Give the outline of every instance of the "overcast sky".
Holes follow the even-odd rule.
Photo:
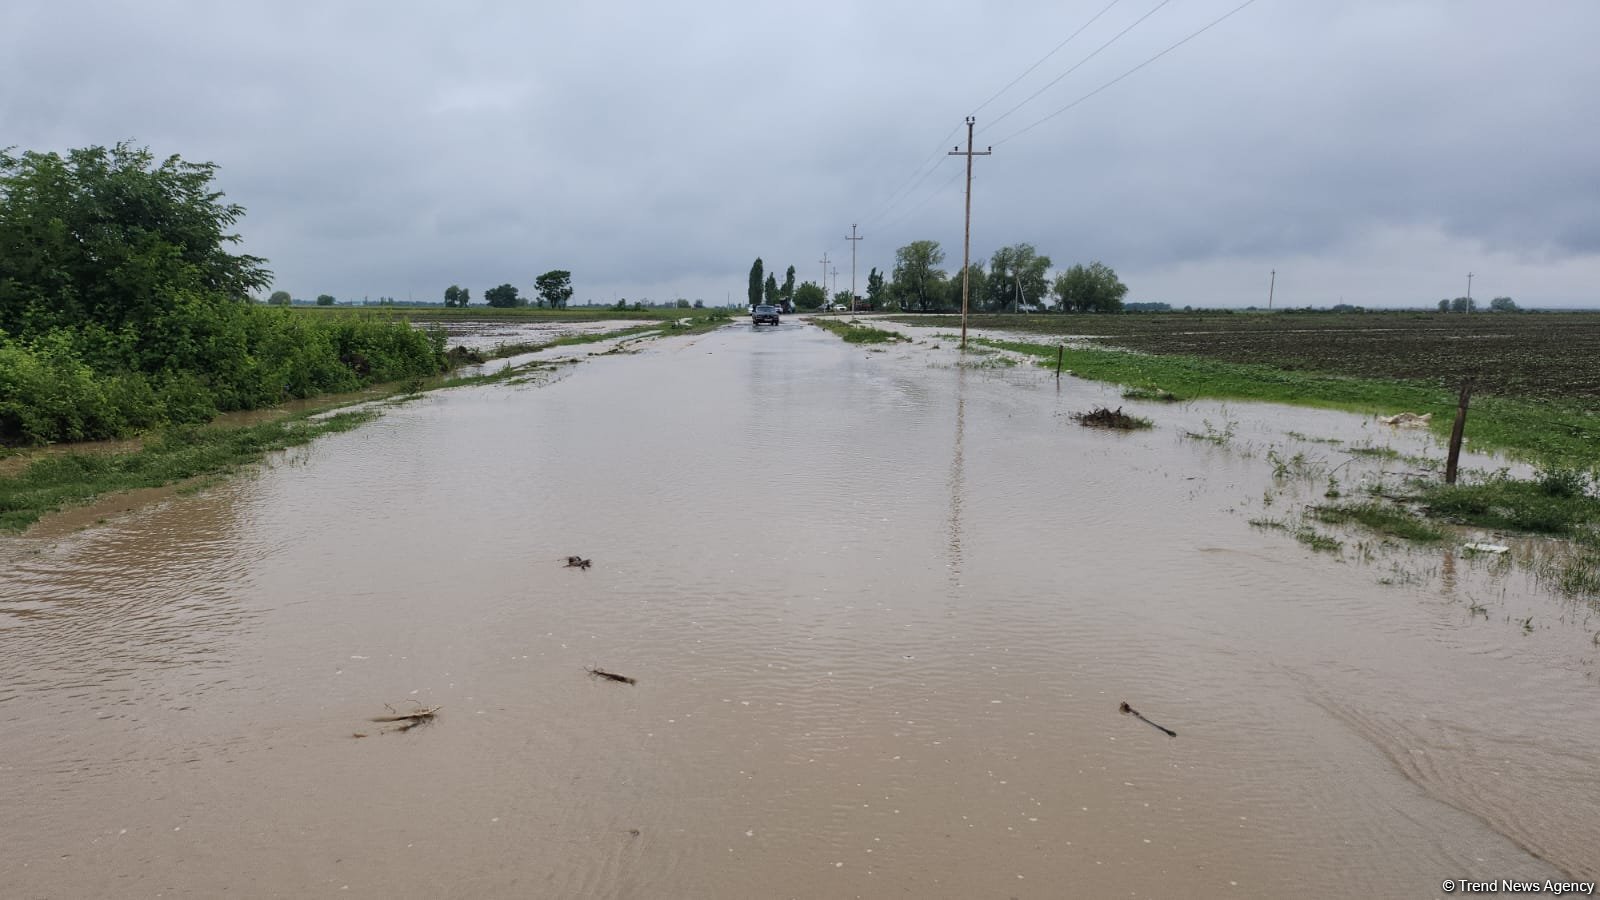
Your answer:
[[[911,239],[937,239],[956,271],[962,248],[961,159],[945,156],[976,114],[979,144],[995,151],[975,161],[972,256],[1028,240],[1062,267],[1099,258],[1117,269],[1134,299],[1198,305],[1264,305],[1273,268],[1279,305],[1422,305],[1464,293],[1469,270],[1475,299],[1509,294],[1525,306],[1600,306],[1600,3],[1583,0],[1261,0],[1060,115],[1041,121],[1235,8],[1242,0],[947,0],[860,0],[854,3],[648,2],[105,2],[7,0],[0,4],[0,146],[56,151],[126,140],[221,167],[220,187],[246,208],[243,249],[269,258],[278,286],[300,297],[437,299],[451,282],[481,291],[507,281],[530,293],[535,275],[554,267],[573,271],[575,300],[742,297],[751,260],[816,281],[825,252],[849,287],[851,223],[860,224],[858,284]],[[998,98],[989,99],[1099,13],[1101,17]]]

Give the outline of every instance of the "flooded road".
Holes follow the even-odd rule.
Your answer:
[[[1289,433],[1357,440],[1372,427],[1347,414],[1240,404],[1148,407],[1156,430],[1114,435],[1075,426],[1065,415],[1116,397],[1106,388],[1029,369],[957,366],[954,351],[911,345],[870,353],[799,322],[754,332],[744,323],[570,366],[552,383],[439,391],[225,484],[68,537],[11,539],[0,550],[0,892],[9,897],[688,897],[1438,897],[1443,879],[1592,879],[1600,874],[1600,720],[1593,608],[1549,594],[1523,568],[1436,551],[1370,548],[1323,555],[1248,522],[1282,507],[1261,448]],[[368,720],[416,704],[441,706],[437,722],[400,734]],[[637,678],[633,687],[586,676],[591,665]],[[1178,737],[1117,713],[1124,700]],[[1230,434],[1224,443],[1182,437],[1209,428]],[[594,560],[589,571],[562,567],[573,552]]]

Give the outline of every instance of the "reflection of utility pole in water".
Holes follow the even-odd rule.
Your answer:
[[[949,576],[953,599],[961,599],[962,553],[962,517],[964,497],[964,401],[966,368],[958,366],[956,370],[956,414],[954,447],[948,483],[951,498],[950,509],[948,546],[949,556]]]

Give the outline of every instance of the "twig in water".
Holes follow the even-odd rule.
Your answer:
[[[1176,737],[1177,733],[1150,720],[1135,710],[1124,700],[1120,705],[1119,709],[1122,714],[1134,716],[1145,723],[1165,733],[1170,737]]]
[[[589,667],[585,671],[592,676],[630,685],[634,685],[638,682],[635,678],[610,672],[593,667]]]
[[[574,567],[586,570],[591,566],[592,560],[579,557],[575,555],[567,556],[565,567]]]
[[[368,721],[379,723],[389,723],[393,726],[384,731],[405,732],[433,721],[442,707],[438,706],[423,706],[418,703],[416,709],[408,713],[398,713],[390,704],[385,704],[386,708],[390,710],[391,715],[374,717]]]

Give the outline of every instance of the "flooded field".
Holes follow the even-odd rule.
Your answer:
[[[650,323],[650,320],[603,320],[568,322],[515,319],[487,320],[428,320],[415,323],[418,327],[439,328],[446,333],[448,347],[461,346],[482,352],[493,350],[503,345],[542,342],[573,335],[602,333]]]
[[[745,323],[568,365],[551,382],[439,391],[227,483],[82,532],[0,541],[0,893],[13,897],[708,897],[1440,897],[1445,879],[1591,880],[1600,875],[1599,612],[1541,583],[1533,544],[1488,558],[1384,546],[1336,529],[1340,552],[1316,552],[1282,531],[1255,526],[1323,488],[1330,468],[1347,485],[1438,451],[1425,433],[1389,430],[1354,415],[1251,404],[1128,405],[1157,427],[1119,435],[1076,426],[1068,414],[1120,399],[1104,387],[913,344],[872,352],[795,321],[756,333]],[[437,719],[405,732],[371,719],[437,705]],[[1275,477],[1269,450],[1325,467]],[[1396,457],[1345,458],[1353,445],[1393,447]],[[590,666],[636,678],[632,685],[589,676]],[[1118,712],[1123,701],[1177,737]]]

